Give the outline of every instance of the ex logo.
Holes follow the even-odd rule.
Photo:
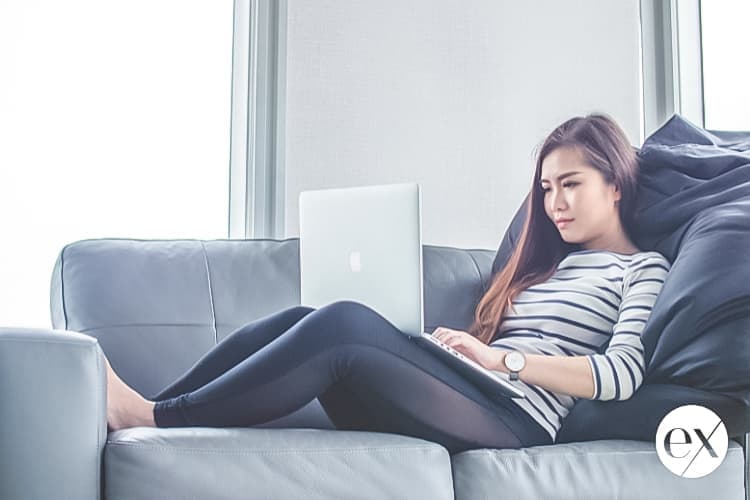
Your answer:
[[[655,443],[658,456],[666,468],[676,475],[687,478],[697,478],[705,476],[713,471],[723,462],[728,446],[728,436],[723,422],[713,411],[702,406],[694,405],[684,405],[669,412],[662,420],[657,430]]]

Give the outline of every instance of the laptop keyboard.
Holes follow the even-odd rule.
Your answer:
[[[476,364],[474,361],[468,358],[448,345],[444,343],[430,334],[425,333],[424,337],[428,339],[445,350],[451,353],[457,357],[472,364]]]

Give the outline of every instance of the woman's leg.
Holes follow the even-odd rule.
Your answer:
[[[305,316],[316,309],[304,306],[295,306],[257,319],[232,332],[209,351],[194,364],[192,368],[178,379],[155,395],[146,399],[156,401],[171,398],[194,390],[208,383],[251,355],[283,333]]]
[[[419,437],[441,443],[452,452],[478,447],[513,448],[530,445],[530,436],[537,439],[536,429],[530,428],[522,410],[514,411],[512,402],[502,404],[490,399],[433,355],[397,330],[393,325],[375,311],[357,302],[340,301],[309,313],[281,335],[250,356],[196,390],[154,403],[154,417],[157,426],[252,426],[283,416],[300,408],[317,396],[338,428],[391,432]]]

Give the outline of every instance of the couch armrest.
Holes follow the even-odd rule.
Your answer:
[[[106,373],[103,356],[96,339],[76,332],[30,328],[0,328],[0,497],[19,500],[44,498],[94,500],[101,499],[101,472],[102,456],[107,434],[106,411]]]

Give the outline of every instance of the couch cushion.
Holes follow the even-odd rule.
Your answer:
[[[704,500],[708,498],[727,500],[744,500],[743,450],[739,444],[731,440],[723,463],[711,473],[701,478],[686,479],[675,475],[663,466],[659,459],[653,442],[618,440],[609,440],[567,444],[546,445],[519,449],[491,450],[471,450],[452,456],[454,485],[457,500],[485,498],[517,500],[551,498],[558,500],[590,498],[610,498],[639,500],[672,498]]]
[[[449,454],[442,446],[420,439],[393,434],[350,431],[334,431],[311,429],[177,428],[158,428],[136,427],[109,433],[105,451],[105,499],[110,500],[152,500],[158,498],[209,498],[213,500],[246,498],[313,499],[351,498],[411,498],[454,499]]]
[[[205,255],[201,241],[147,241],[123,239],[81,240],[65,246],[58,256],[53,273],[51,288],[52,319],[54,328],[76,331],[96,338],[115,370],[132,387],[142,395],[154,394],[188,369],[200,356],[216,343]]]

